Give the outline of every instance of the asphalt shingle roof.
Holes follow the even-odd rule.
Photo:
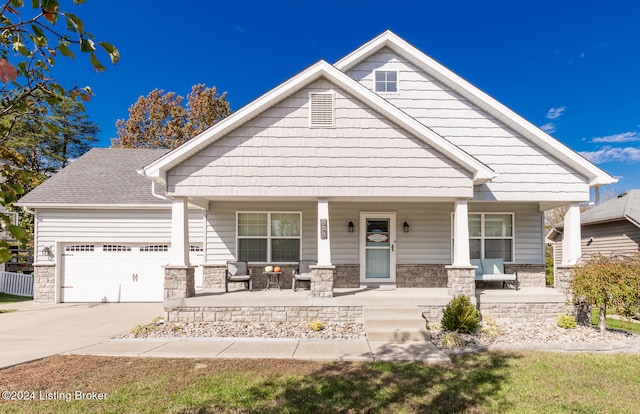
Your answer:
[[[18,205],[35,206],[39,204],[81,204],[104,205],[152,204],[161,205],[169,203],[153,196],[151,192],[152,181],[136,172],[168,152],[166,149],[131,149],[109,148],[93,148],[20,199]],[[156,192],[164,195],[165,188],[156,184]]]
[[[622,194],[615,198],[602,203],[586,211],[581,214],[581,223],[585,224],[609,221],[623,219],[630,219],[640,224],[640,190],[631,190],[626,193]]]

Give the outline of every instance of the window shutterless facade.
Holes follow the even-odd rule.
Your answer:
[[[506,262],[514,262],[514,213],[469,213],[469,237],[470,259],[483,259],[499,258]],[[453,234],[453,219],[452,221],[452,236]]]
[[[238,260],[252,262],[278,263],[299,262],[301,255],[301,212],[237,212],[237,254]]]

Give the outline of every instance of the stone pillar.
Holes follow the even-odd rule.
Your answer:
[[[579,204],[575,203],[570,205],[565,215],[562,244],[562,265],[567,266],[577,264],[581,257],[581,233],[580,210]]]
[[[317,266],[311,266],[311,279],[310,296],[317,298],[328,298],[333,297],[333,291],[335,270],[335,266],[323,266],[319,265]]]
[[[556,265],[554,272],[554,287],[566,295],[570,295],[570,285],[573,277],[573,273],[575,266],[571,265],[570,266],[562,265]]]
[[[164,299],[182,299],[195,296],[195,282],[194,278],[195,268],[190,266],[166,266],[164,269],[165,273],[164,284]]]
[[[43,264],[34,264],[33,281],[34,303],[43,304],[52,304],[57,302],[56,299],[56,268],[54,263],[45,263]]]
[[[448,281],[447,285],[448,289],[448,295],[455,296],[465,295],[469,296],[473,303],[475,303],[475,266],[453,266],[446,266]]]

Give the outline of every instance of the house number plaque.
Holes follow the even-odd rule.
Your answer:
[[[327,219],[320,219],[320,237],[323,241],[324,240],[328,239],[328,223]]]

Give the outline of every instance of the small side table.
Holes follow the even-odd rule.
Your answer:
[[[269,289],[271,284],[272,284],[272,277],[275,276],[276,282],[276,284],[279,290],[281,290],[280,283],[280,277],[283,273],[282,271],[278,272],[266,272],[266,271],[262,274],[266,276],[267,282],[265,289],[264,288],[265,291]]]

